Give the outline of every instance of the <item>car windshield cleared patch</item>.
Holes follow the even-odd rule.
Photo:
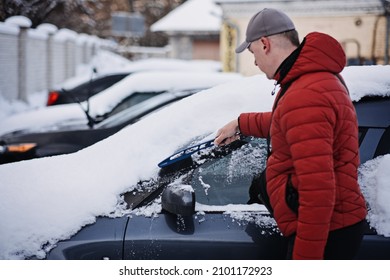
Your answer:
[[[191,177],[191,184],[195,192],[197,203],[208,205],[246,204],[249,199],[249,189],[255,175],[260,173],[265,167],[266,159],[266,139],[252,138],[248,144],[242,146],[238,149],[223,157],[209,160],[199,166],[194,171]],[[193,161],[204,161],[200,156],[198,160],[195,155]]]

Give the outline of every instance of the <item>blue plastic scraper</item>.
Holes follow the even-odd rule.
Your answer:
[[[158,166],[161,168],[165,167],[189,157],[193,154],[197,152],[213,146],[214,146],[214,139],[212,139],[190,147],[181,150],[173,154],[159,163]]]

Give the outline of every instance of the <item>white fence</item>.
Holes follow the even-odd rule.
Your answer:
[[[0,22],[0,93],[6,100],[18,100],[27,101],[27,97],[32,93],[51,88],[76,74],[76,69],[78,65],[88,63],[96,53],[99,48],[112,48],[112,42],[93,36],[76,33],[68,29],[59,29],[55,26],[50,24],[43,24],[34,29],[30,28],[31,22],[29,19],[21,16],[16,16],[7,19],[5,22]]]

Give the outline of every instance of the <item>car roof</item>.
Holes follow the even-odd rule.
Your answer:
[[[345,81],[350,93],[351,99],[355,102],[366,96],[390,96],[390,79],[384,79],[385,76],[390,77],[390,66],[388,65],[386,66],[376,65],[374,66],[351,66],[345,67],[341,74]]]
[[[119,68],[100,69],[96,68],[96,73],[80,75],[70,79],[61,84],[54,87],[54,89],[59,89],[64,88],[69,90],[89,81],[91,78],[96,79],[107,76],[122,74],[127,74],[146,71],[188,71],[195,72],[193,71],[206,72],[220,72],[222,68],[221,62],[212,60],[188,60],[169,58],[149,58],[139,60],[131,61]]]

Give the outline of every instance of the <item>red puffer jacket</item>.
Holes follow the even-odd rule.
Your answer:
[[[364,219],[366,215],[366,205],[357,181],[357,169],[359,164],[357,120],[355,110],[344,85],[336,75],[341,72],[345,64],[345,54],[338,42],[328,35],[316,32],[307,35],[298,55],[288,72],[282,78],[279,70],[275,78],[280,84],[282,89],[287,84],[292,82],[272,113],[245,113],[240,115],[239,124],[242,134],[260,137],[267,137],[270,129],[272,152],[267,163],[267,189],[274,212],[274,217],[283,235],[288,237],[296,232],[293,259],[322,259],[329,231],[352,225]],[[295,214],[287,205],[285,200],[287,179],[291,176],[292,184],[299,192],[299,215]]]

